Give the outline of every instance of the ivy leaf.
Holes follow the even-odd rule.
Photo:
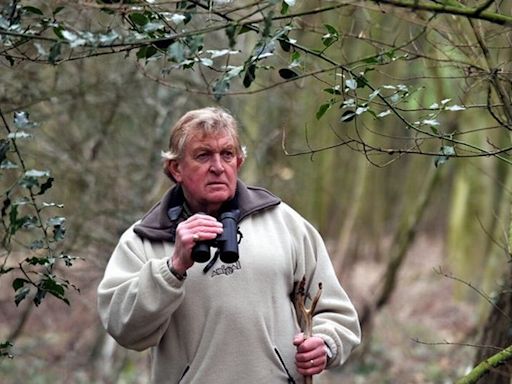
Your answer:
[[[243,84],[245,88],[249,88],[252,83],[255,79],[256,64],[251,64],[247,69],[243,80]]]
[[[450,157],[454,156],[456,154],[455,150],[453,146],[442,146],[439,153],[441,153],[436,158],[434,162],[435,167],[442,165],[448,161]]]
[[[316,119],[318,120],[331,108],[332,104],[330,103],[326,103],[321,105],[316,113]]]
[[[38,290],[34,299],[34,303],[38,306],[46,295],[46,293],[49,293],[55,297],[63,301],[69,305],[69,300],[65,296],[65,289],[68,287],[61,283],[57,282],[53,276],[47,275],[38,285]]]
[[[56,8],[54,8],[56,9],[52,12],[54,17],[56,15],[64,9],[66,8],[64,6],[60,6]]]
[[[8,152],[10,147],[10,143],[9,140],[1,139],[0,140],[0,163],[2,163],[6,158],[7,152]]]
[[[326,48],[330,46],[336,42],[339,38],[339,32],[332,25],[328,24],[324,24],[325,28],[326,28],[328,33],[322,36],[322,42]]]
[[[148,45],[140,48],[137,53],[136,56],[138,59],[147,59],[151,57],[157,53],[157,49],[156,47],[152,45]]]
[[[29,248],[33,250],[40,249],[44,248],[45,246],[44,241],[39,239],[40,240],[35,240],[30,244]]]
[[[14,291],[18,291],[21,288],[27,283],[29,283],[29,281],[25,279],[21,278],[17,278],[13,281],[12,286],[14,290]]]
[[[57,42],[51,46],[50,51],[48,58],[49,62],[54,65],[57,64],[58,59],[61,53],[61,42]]]
[[[289,8],[289,4],[285,1],[283,1],[281,6],[281,10],[280,11],[281,15],[286,15],[288,12]]]
[[[16,131],[18,132],[13,132],[9,133],[7,137],[14,140],[31,138],[32,136],[32,135],[24,131]]]
[[[288,68],[283,68],[279,70],[279,74],[283,79],[287,79],[286,80],[295,78],[299,76],[296,72]]]
[[[333,95],[341,95],[341,93],[339,89],[339,85],[323,89],[323,91]]]
[[[11,204],[11,201],[9,197],[7,196],[3,203],[1,211],[1,217],[4,217],[6,214],[7,210]]]
[[[340,122],[348,122],[353,120],[356,117],[357,113],[351,110],[348,110],[344,112],[343,113],[340,119]]]
[[[278,41],[282,49],[286,52],[290,52],[291,48],[290,40],[287,35],[283,35],[282,37],[278,39]]]
[[[13,345],[11,342],[7,341],[5,342],[1,342],[0,345],[0,358],[5,357],[12,359],[13,357],[10,350],[13,346]]]
[[[15,292],[15,302],[16,306],[18,306],[20,302],[24,300],[30,292],[30,287],[26,285],[31,283],[30,282],[30,281],[25,279],[19,278],[17,278],[13,281],[12,286]]]
[[[143,26],[149,23],[149,19],[144,15],[140,13],[136,12],[129,15],[129,19],[135,24],[139,26]]]
[[[54,179],[53,177],[49,177],[46,182],[44,182],[40,187],[40,191],[35,195],[41,195],[43,194],[52,187]]]
[[[230,87],[230,81],[228,78],[224,77],[215,82],[212,89],[215,99],[218,101],[226,94]]]
[[[36,14],[34,15],[39,15],[43,16],[44,15],[42,11],[38,8],[31,6],[25,6],[24,5],[23,10],[29,13]]]
[[[353,79],[347,79],[345,83],[346,87],[350,90],[354,90],[357,89],[357,81]]]
[[[225,28],[225,32],[228,38],[230,48],[233,49],[236,44],[237,41],[236,40],[237,29],[236,25],[232,24],[230,24]]]
[[[177,41],[170,45],[167,50],[167,54],[170,60],[171,60],[177,63],[180,63],[186,60],[185,51],[186,47],[179,41]]]
[[[29,119],[29,114],[25,111],[21,111],[19,112],[14,112],[14,124],[17,129],[21,129],[32,128],[35,126],[31,123]]]

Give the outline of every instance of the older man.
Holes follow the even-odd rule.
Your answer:
[[[204,108],[186,113],[172,128],[168,152],[164,153],[166,174],[176,183],[146,215],[123,234],[110,260],[98,289],[98,304],[100,316],[108,332],[123,346],[137,350],[152,348],[152,383],[167,383],[223,384],[232,383],[300,383],[303,375],[309,376],[320,373],[327,367],[340,366],[360,340],[360,329],[355,309],[337,280],[323,242],[316,230],[294,210],[264,189],[247,186],[236,177],[244,161],[244,155],[240,144],[236,122],[230,114],[220,108]],[[215,252],[208,264],[196,263],[193,254],[198,244],[211,244],[213,252],[225,229],[220,219],[225,212],[236,212],[239,246],[237,259],[227,263]],[[323,291],[313,316],[313,336],[305,339],[300,332],[294,307],[290,297],[303,275],[311,288],[323,283]]]

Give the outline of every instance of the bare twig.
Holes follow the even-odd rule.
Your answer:
[[[306,283],[306,277],[304,276],[301,281],[296,287],[294,292],[293,301],[297,315],[298,321],[304,334],[304,338],[306,339],[312,336],[313,316],[318,302],[322,292],[322,283],[319,283],[318,290],[313,299],[310,308],[306,308],[305,302],[308,297],[305,289]],[[312,384],[312,376],[305,376],[305,384]]]

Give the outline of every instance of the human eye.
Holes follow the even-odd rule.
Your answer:
[[[235,158],[235,154],[233,150],[224,150],[221,155],[225,162],[226,161],[231,161]]]
[[[200,162],[204,162],[208,161],[209,157],[209,152],[205,151],[200,151],[195,155],[195,159]]]

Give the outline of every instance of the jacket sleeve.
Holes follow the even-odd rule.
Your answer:
[[[183,281],[178,280],[169,270],[167,263],[168,255],[164,255],[164,246],[160,244],[146,244],[130,228],[122,236],[109,261],[103,278],[98,287],[97,294],[98,311],[102,322],[106,330],[118,343],[127,348],[138,350],[144,350],[157,344],[164,333],[173,312],[180,304],[184,295]],[[159,253],[161,257],[155,257],[155,247]]]
[[[347,294],[340,284],[335,272],[323,241],[320,235],[314,227],[306,221],[302,219],[300,234],[297,238],[302,240],[296,242],[295,247],[297,261],[295,273],[295,281],[299,282],[305,275],[306,279],[306,288],[311,299],[315,296],[319,288],[319,283],[322,283],[322,292],[313,316],[313,334],[322,338],[333,354],[328,361],[328,367],[338,366],[347,360],[351,352],[361,341],[361,331],[357,312]],[[312,303],[308,300],[306,307]]]

